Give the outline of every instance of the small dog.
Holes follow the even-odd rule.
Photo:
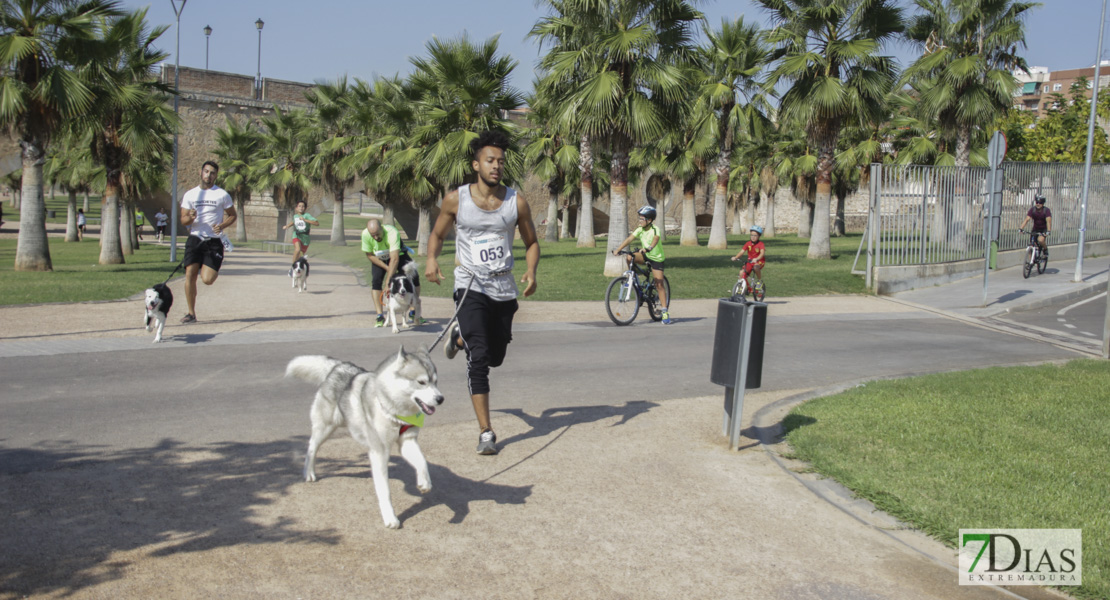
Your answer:
[[[408,262],[399,272],[394,274],[389,283],[389,292],[387,325],[390,325],[393,333],[400,333],[399,324],[410,327],[421,320],[421,302],[416,290],[415,281],[418,276],[417,265],[413,262]],[[407,316],[410,311],[414,311],[414,317],[410,323]],[[397,316],[399,312],[401,316],[400,322]]]
[[[437,386],[437,372],[426,349],[410,354],[402,347],[398,353],[386,359],[373,371],[367,371],[353,364],[324,356],[298,356],[287,365],[286,377],[295,377],[319,385],[310,412],[312,428],[305,461],[303,475],[307,482],[316,482],[315,467],[316,452],[338,426],[346,426],[353,438],[368,448],[374,486],[384,524],[387,528],[398,529],[400,525],[391,503],[388,479],[388,468],[391,449],[398,444],[401,455],[415,469],[418,489],[424,494],[432,489],[427,463],[417,442],[424,416],[433,414],[444,398]]]
[[[302,256],[294,262],[290,270],[290,275],[292,282],[292,287],[300,292],[306,291],[307,285],[307,281],[309,274],[309,264],[306,257]]]
[[[162,282],[145,291],[145,307],[144,328],[149,332],[153,328],[156,332],[154,343],[162,342],[162,334],[168,314],[173,302],[173,296],[169,288]]]

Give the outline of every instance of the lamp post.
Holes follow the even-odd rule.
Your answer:
[[[179,219],[178,194],[178,158],[179,150],[177,126],[175,125],[173,143],[173,154],[171,200],[171,225],[170,248],[170,263],[177,262],[177,240]],[[176,33],[174,99],[174,112],[176,117],[179,110],[179,93],[180,17],[187,0],[170,0],[172,6],[176,16]]]
[[[256,78],[256,99],[261,99],[262,87],[262,82],[260,68],[261,46],[261,38],[264,22],[260,17],[255,23],[256,27],[258,30],[258,66]]]
[[[206,56],[205,69],[208,70],[209,68],[209,39],[213,29],[209,26],[207,24],[203,31],[204,31],[206,38]]]

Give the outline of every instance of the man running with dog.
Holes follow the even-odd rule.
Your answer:
[[[470,143],[472,168],[477,174],[477,183],[463,185],[446,195],[429,240],[429,255],[425,275],[427,280],[439,284],[444,278],[436,261],[453,224],[456,228],[456,259],[454,299],[457,307],[457,322],[450,328],[444,348],[447,359],[453,358],[460,348],[466,350],[468,386],[480,431],[477,453],[484,455],[497,454],[496,436],[491,427],[489,405],[489,370],[503,363],[512,335],[512,321],[518,306],[518,288],[511,272],[514,264],[512,249],[515,230],[519,230],[525,248],[526,270],[521,278],[526,298],[536,291],[536,271],[540,257],[540,248],[529,206],[515,190],[501,184],[509,140],[503,132],[485,131]]]
[[[395,226],[381,223],[379,219],[373,218],[368,221],[367,226],[361,233],[361,246],[368,259],[372,264],[372,298],[376,314],[375,327],[384,327],[386,322],[383,311],[382,286],[392,280],[394,274],[401,271],[402,267],[411,261],[410,250],[402,244],[399,230]],[[420,282],[417,277],[414,284],[416,298],[420,296]]]
[[[180,225],[189,228],[190,233],[185,246],[183,264],[185,271],[185,289],[188,312],[180,321],[184,324],[196,322],[195,306],[198,276],[205,285],[212,285],[217,278],[224,257],[226,236],[223,232],[236,222],[237,216],[232,199],[226,191],[214,184],[220,167],[213,161],[207,161],[202,165],[200,185],[186,192],[182,199],[180,211]]]

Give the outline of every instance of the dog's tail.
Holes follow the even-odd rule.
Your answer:
[[[307,355],[297,357],[289,362],[284,377],[295,377],[311,383],[318,384],[322,383],[330,372],[342,362],[327,356],[319,355]]]
[[[419,270],[414,260],[405,264],[403,268],[404,273],[409,277],[414,279],[419,276]]]

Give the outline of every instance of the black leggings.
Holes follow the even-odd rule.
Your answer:
[[[466,290],[455,290],[454,297],[458,311],[458,321],[467,357],[467,373],[469,393],[473,395],[490,393],[489,376],[490,368],[501,366],[505,358],[508,344],[512,341],[512,321],[518,306],[517,300],[499,301],[494,300],[482,293],[471,290],[459,307],[459,302]]]

